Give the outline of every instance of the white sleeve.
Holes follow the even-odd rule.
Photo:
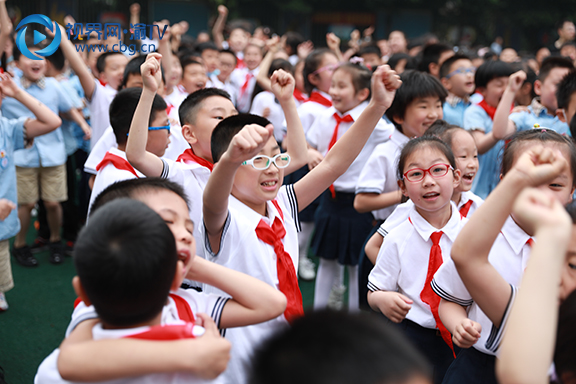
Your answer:
[[[384,192],[384,187],[386,182],[387,168],[391,166],[386,159],[385,147],[379,145],[374,150],[368,159],[359,176],[356,187],[356,193],[373,193],[380,194]]]
[[[452,259],[450,259],[442,264],[442,266],[437,270],[431,283],[432,288],[436,294],[445,300],[456,303],[462,306],[466,307],[472,304],[473,302],[472,298],[461,279],[457,271],[454,263]]]
[[[208,314],[215,322],[219,329],[220,327],[221,316],[225,305],[230,298],[221,296],[213,293],[208,293],[198,292],[192,289],[190,290],[179,289],[176,294],[183,298],[190,306],[194,314],[201,313]]]
[[[321,133],[320,124],[320,120],[323,120],[321,119],[316,119],[312,124],[308,130],[306,134],[306,139],[307,141],[313,148],[318,149],[320,135]]]
[[[383,222],[377,232],[384,237],[386,237],[388,233],[405,221],[409,218],[410,211],[413,209],[414,205],[412,201],[410,200],[397,206],[387,219]]]
[[[301,228],[299,217],[298,201],[294,191],[294,187],[293,184],[289,184],[282,187],[277,195],[277,199],[282,202],[282,205],[289,208],[289,215],[293,218],[296,229],[299,232]]]
[[[511,290],[510,298],[508,302],[501,322],[500,327],[496,327],[493,323],[492,325],[488,339],[486,340],[485,347],[490,351],[495,353],[498,349],[502,340],[502,338],[506,328],[508,319],[512,309],[516,296],[518,292],[518,288],[510,284]]]
[[[91,319],[98,318],[98,314],[93,306],[86,306],[84,302],[82,301],[75,307],[71,317],[71,320],[66,330],[65,335],[67,338],[71,334],[74,329],[82,322]]]
[[[398,280],[401,270],[398,245],[396,241],[390,240],[383,243],[379,251],[376,263],[369,276],[368,281],[368,289],[372,291],[377,291],[381,290],[388,291],[398,291]]]
[[[84,165],[84,172],[96,175],[97,174],[96,167],[102,160],[108,151],[112,148],[116,148],[117,146],[116,138],[112,128],[108,127],[104,132],[101,137],[94,146],[91,151]]]

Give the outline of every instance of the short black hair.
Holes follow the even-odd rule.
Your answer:
[[[560,307],[559,311],[555,350],[554,353],[554,364],[559,377],[566,373],[576,374],[576,328],[573,326],[576,321],[576,291],[573,291],[564,301]],[[574,210],[574,202],[569,204]],[[569,211],[572,217],[574,222],[574,215]]]
[[[125,88],[118,92],[110,104],[109,110],[110,124],[114,132],[118,144],[125,144],[127,140],[127,135],[129,132],[134,114],[142,93],[142,88]],[[156,113],[166,109],[167,105],[161,96],[155,94],[151,110],[150,112],[149,123],[155,119]]]
[[[105,70],[106,66],[106,59],[111,56],[116,55],[122,55],[124,54],[120,52],[109,51],[102,53],[98,58],[96,63],[96,67],[99,73],[101,73]]]
[[[455,54],[443,62],[440,68],[439,75],[441,79],[446,77],[451,71],[450,70],[452,66],[456,61],[463,60],[467,60],[471,62],[471,60],[468,56],[461,54]]]
[[[543,83],[547,77],[554,68],[566,68],[574,71],[574,64],[569,58],[557,56],[549,56],[544,59],[540,67],[538,75],[538,79]]]
[[[184,200],[190,210],[190,203],[186,194],[182,186],[169,180],[156,177],[138,178],[121,181],[112,184],[102,191],[95,199],[91,207],[90,215],[92,215],[103,206],[112,201],[122,198],[127,198],[136,199],[139,194],[143,193],[166,190],[174,193]]]
[[[381,57],[382,55],[380,48],[377,45],[373,44],[368,44],[361,47],[358,52],[358,56],[361,56],[365,54],[375,54]]]
[[[371,96],[371,83],[372,71],[362,64],[348,62],[340,65],[335,71],[343,71],[350,74],[355,92],[356,93],[364,89],[368,89],[370,91],[368,95],[367,100],[369,100]]]
[[[394,121],[394,117],[404,118],[406,110],[411,103],[418,98],[433,97],[438,97],[443,104],[448,94],[448,93],[437,78],[427,73],[414,70],[409,70],[403,72],[400,76],[402,84],[398,90],[390,107],[386,112],[386,115],[399,131],[402,132],[402,126]]]
[[[291,31],[289,31],[284,35],[286,39],[285,45],[290,48],[291,52],[289,52],[290,55],[294,55],[297,54],[298,46],[304,42],[305,41],[303,37],[300,33]]]
[[[56,51],[52,54],[48,56],[45,57],[46,60],[51,63],[51,64],[56,70],[60,72],[64,69],[66,59],[60,47],[58,47]]]
[[[456,131],[460,130],[467,133],[472,137],[471,132],[463,128],[456,125],[450,124],[445,121],[441,119],[438,119],[428,128],[423,136],[434,136],[439,138],[444,142],[453,150],[452,145],[453,140],[453,136]]]
[[[441,56],[444,52],[453,51],[451,47],[445,44],[438,43],[436,44],[431,44],[427,45],[423,48],[422,53],[421,59],[418,66],[418,70],[423,72],[430,73],[429,69],[429,65],[432,63],[438,64],[439,60]]]
[[[197,65],[204,66],[204,64],[199,60],[201,60],[200,56],[192,55],[186,55],[181,58],[180,61],[182,68],[183,72],[187,66],[192,65]]]
[[[326,48],[314,49],[306,58],[303,70],[304,85],[305,90],[309,95],[315,87],[308,79],[309,75],[313,73],[320,68],[324,55],[329,54],[336,56],[332,51]]]
[[[203,42],[197,45],[196,47],[196,51],[201,54],[206,50],[208,50],[219,51],[218,47],[212,42],[210,41],[206,41],[208,42]]]
[[[225,98],[231,101],[230,95],[224,90],[216,88],[205,88],[196,91],[188,95],[181,104],[178,111],[180,121],[182,125],[189,124],[195,124],[196,119],[196,115],[202,104],[206,99],[213,96],[217,96]]]
[[[127,64],[124,70],[123,76],[123,80],[119,88],[122,89],[126,87],[127,82],[130,75],[141,75],[141,65],[143,65],[147,58],[147,54],[143,55],[137,56],[131,59]],[[162,80],[165,84],[165,79],[164,70],[161,65],[161,72]]]
[[[175,275],[178,258],[173,234],[158,214],[141,202],[128,199],[119,199],[108,204],[93,215],[79,235],[74,247],[74,263],[84,291],[94,306],[99,317],[105,324],[120,327],[129,327],[149,321],[159,314],[166,302]]]
[[[310,384],[381,384],[400,383],[418,376],[431,378],[431,370],[426,360],[398,330],[380,317],[365,313],[348,313],[323,310],[312,312],[294,321],[291,327],[287,327],[266,340],[255,352],[248,383],[253,384],[291,384],[295,383]]]
[[[228,49],[222,49],[218,52],[220,52],[220,54],[224,53],[232,55],[234,58],[234,59],[236,63],[238,59],[236,55],[232,50]]]
[[[405,53],[394,53],[390,58],[387,63],[391,68],[395,70],[398,63],[402,60],[406,60],[405,70],[414,69],[416,69],[415,58]]]
[[[559,109],[565,109],[569,106],[570,100],[573,94],[576,93],[576,70],[572,70],[567,74],[565,75],[561,81],[557,86],[556,96]]]
[[[265,128],[270,123],[266,118],[251,114],[244,113],[228,117],[220,122],[213,131],[211,138],[211,146],[212,158],[215,164],[219,161],[221,157],[227,150],[232,139],[244,126],[252,124],[257,124]]]
[[[513,72],[512,66],[508,63],[498,60],[488,60],[478,67],[475,76],[475,84],[477,88],[485,88],[490,81],[497,78],[504,77],[509,77]]]
[[[398,180],[403,180],[404,176],[404,167],[406,166],[406,162],[409,156],[415,151],[425,146],[432,147],[442,152],[445,156],[452,167],[453,171],[457,169],[454,155],[449,145],[438,137],[430,135],[425,135],[418,138],[414,138],[407,142],[403,148],[398,159],[397,174]]]

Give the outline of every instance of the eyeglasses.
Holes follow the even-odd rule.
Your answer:
[[[439,163],[432,165],[429,169],[414,168],[409,170],[403,174],[404,178],[405,179],[410,182],[418,182],[424,179],[426,173],[428,173],[434,178],[441,178],[447,174],[449,170],[453,170],[453,167],[448,164]]]
[[[290,163],[291,157],[286,153],[276,154],[274,157],[269,157],[264,155],[260,155],[256,156],[249,160],[243,162],[242,165],[251,165],[254,169],[259,170],[265,170],[269,168],[272,163],[279,169],[286,168]]]
[[[340,65],[338,64],[330,64],[315,70],[317,71],[312,72],[312,75],[315,75],[325,71],[335,72],[333,71]]]
[[[468,68],[462,67],[460,67],[446,75],[445,78],[448,79],[456,75],[460,74],[467,75],[465,74],[470,74],[474,75],[476,71],[476,68],[472,67],[466,67]]]
[[[148,127],[148,131],[164,130],[164,129],[169,131],[170,133],[170,125],[168,124],[169,125],[153,127]],[[127,136],[129,136],[129,133],[127,133]]]

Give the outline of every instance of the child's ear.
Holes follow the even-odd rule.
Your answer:
[[[401,125],[403,123],[404,119],[404,118],[400,116],[394,115],[392,119],[393,119],[393,120],[396,124]]]
[[[451,89],[451,84],[449,80],[450,79],[445,78],[441,78],[440,80],[444,88],[448,91],[452,90]]]
[[[91,302],[86,293],[81,282],[79,277],[78,276],[74,276],[72,283],[74,289],[77,296],[81,298],[82,300],[86,305],[86,306],[90,306]]]
[[[534,93],[539,96],[541,95],[542,82],[540,80],[536,80],[534,83]]]
[[[358,100],[362,102],[366,100],[369,96],[370,95],[370,91],[368,88],[364,88],[357,93]]]
[[[196,144],[198,140],[196,137],[194,128],[192,125],[188,124],[184,124],[182,127],[182,134],[186,141],[190,144]]]
[[[184,272],[185,274],[185,266],[183,262],[184,261],[178,260],[173,281],[171,287],[171,291],[176,291],[181,286],[182,282],[185,277]]]
[[[457,169],[453,171],[453,176],[454,174],[453,181],[454,189],[458,187],[460,183],[461,179],[461,171],[458,169]]]
[[[310,74],[307,76],[308,80],[312,85],[317,86],[319,77],[318,76],[317,74]]]
[[[409,197],[408,194],[405,184],[404,180],[398,180],[397,183],[401,191],[404,196]]]
[[[565,113],[565,109],[556,109],[556,111],[555,113],[559,120],[565,123],[567,123],[566,115]]]
[[[435,77],[439,78],[439,74],[440,66],[436,63],[431,63],[428,65],[429,73]]]

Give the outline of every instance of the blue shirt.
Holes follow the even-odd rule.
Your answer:
[[[570,135],[569,127],[567,123],[560,121],[558,117],[554,115],[550,115],[545,107],[536,99],[533,99],[531,104],[528,108],[530,112],[519,112],[510,114],[509,119],[515,123],[517,131],[522,131],[532,129],[535,124],[539,124],[543,128],[548,128],[553,130],[560,134],[571,136]]]
[[[24,117],[17,119],[8,119],[4,117],[0,117],[0,198],[8,199],[17,205],[17,191],[16,174],[14,160],[14,151],[19,149],[24,148],[24,123],[28,117]],[[18,218],[17,209],[14,209],[4,221],[0,221],[0,240],[6,240],[16,235],[20,230],[20,223]]]
[[[72,120],[62,119],[62,123],[61,128],[64,140],[66,155],[69,156],[73,154],[79,148],[76,136],[76,129],[78,129],[82,132],[81,128]],[[65,94],[73,108],[78,109],[82,108],[83,104],[75,89],[67,78],[62,77],[57,79]]]
[[[495,144],[495,146],[485,153],[479,156],[480,167],[473,184],[472,191],[485,200],[488,195],[496,186],[500,180],[501,162],[501,156],[505,142],[501,140]],[[476,130],[480,130],[487,134],[492,131],[493,122],[489,115],[479,105],[472,105],[466,109],[464,116],[464,128],[471,131]]]
[[[447,123],[463,127],[464,121],[464,113],[467,108],[471,105],[471,102],[467,102],[460,98],[455,96],[447,98],[447,99],[443,106],[443,118]]]
[[[15,166],[31,168],[57,166],[66,163],[66,154],[64,145],[64,141],[61,129],[59,128],[51,132],[35,138],[32,147],[16,151],[15,156]],[[50,78],[44,78],[45,84],[44,90],[35,83],[31,84],[25,91],[44,104],[55,113],[64,112],[68,112],[72,107],[69,101],[57,80]],[[3,100],[1,109],[3,116],[10,119],[24,117],[24,116],[35,119],[35,115],[22,104],[13,98],[7,98]],[[23,88],[19,77],[14,80],[18,87]]]
[[[82,110],[82,113],[87,123],[90,125],[90,111],[88,107],[86,102],[83,88],[77,75],[73,74],[69,79],[69,83],[74,89],[76,93],[81,100],[84,107]],[[77,147],[87,153],[91,152],[90,151],[90,140],[85,140],[84,137],[85,135],[81,128],[76,124],[74,124],[74,135],[76,139],[77,143]]]

